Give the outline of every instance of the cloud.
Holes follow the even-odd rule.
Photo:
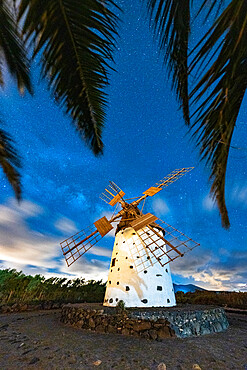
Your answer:
[[[18,265],[33,265],[43,267],[48,267],[52,268],[55,264],[52,260],[57,254],[57,242],[55,238],[47,236],[34,230],[30,230],[26,219],[38,217],[43,213],[42,208],[36,204],[24,200],[19,207],[12,200],[6,205],[0,205],[0,233],[1,237],[0,242],[0,249],[1,259],[10,262],[15,263]]]
[[[155,215],[160,216],[168,214],[170,211],[170,210],[167,204],[164,200],[160,198],[155,198],[152,203],[152,207],[154,211]]]
[[[16,202],[11,200],[5,205],[0,205],[0,263],[0,268],[14,268],[22,271],[27,274],[42,274],[47,277],[50,276],[84,277],[86,279],[107,279],[108,270],[111,254],[111,250],[100,246],[94,246],[88,251],[87,256],[83,256],[74,264],[69,269],[65,261],[61,256],[61,252],[57,236],[51,236],[36,231],[30,228],[28,221],[32,219],[42,222],[42,217],[46,217],[45,210],[38,205],[28,201],[23,201],[19,207]],[[61,217],[54,223],[57,229],[64,232],[72,232],[76,231],[76,227],[72,220],[65,217]],[[97,256],[101,258],[109,258],[109,261],[103,261],[97,260]]]
[[[211,197],[209,196],[211,195],[207,195],[203,200],[202,205],[203,209],[210,212],[214,210],[215,208],[216,210],[216,206],[215,203]]]
[[[78,232],[78,230],[74,222],[71,220],[65,217],[62,217],[56,221],[54,227],[55,225],[55,228],[65,234],[73,234],[77,232]]]

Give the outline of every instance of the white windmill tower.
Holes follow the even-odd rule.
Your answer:
[[[138,207],[143,200],[143,207],[145,200],[148,196],[153,196],[194,168],[192,167],[176,170],[145,191],[141,197],[129,203],[123,199],[125,193],[112,181],[100,197],[111,206],[120,205],[122,209],[108,221],[105,216],[95,222],[93,226],[79,232],[61,243],[62,251],[68,266],[73,263],[104,237],[107,233],[113,229],[112,223],[117,222],[116,234],[104,301],[104,305],[114,307],[122,299],[127,307],[166,307],[176,305],[169,264],[172,261],[200,245],[151,213],[144,214]]]

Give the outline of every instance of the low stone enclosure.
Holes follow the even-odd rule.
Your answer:
[[[164,307],[145,309],[128,309],[121,312],[114,308],[107,307],[97,304],[67,304],[62,307],[61,320],[63,323],[73,325],[79,328],[91,330],[102,333],[117,333],[125,335],[141,336],[148,339],[159,340],[170,337],[177,337],[182,338],[220,332],[226,330],[229,325],[223,308],[209,308],[205,305],[195,309],[195,306],[189,307],[177,307],[168,308]]]

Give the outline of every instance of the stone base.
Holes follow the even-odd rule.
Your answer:
[[[104,307],[98,304],[68,304],[63,306],[62,310],[61,321],[66,324],[70,324],[80,328],[92,330],[102,333],[117,333],[127,335],[140,336],[148,339],[159,340],[169,337],[176,336],[182,338],[220,332],[226,330],[229,325],[223,308],[213,308],[202,310],[197,310],[193,311],[187,310],[168,310],[162,307],[145,311],[143,310],[129,310],[119,313],[116,309]]]

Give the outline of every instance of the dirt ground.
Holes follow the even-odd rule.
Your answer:
[[[114,334],[101,334],[64,325],[59,321],[60,315],[60,310],[54,311],[45,311],[18,313],[0,315],[0,369],[60,369],[126,369],[135,370],[142,369],[148,370],[165,369],[164,363],[167,370],[186,370],[195,369],[210,370],[227,369],[247,370],[247,315],[228,313],[230,327],[226,332],[184,339],[170,338],[160,342]]]

